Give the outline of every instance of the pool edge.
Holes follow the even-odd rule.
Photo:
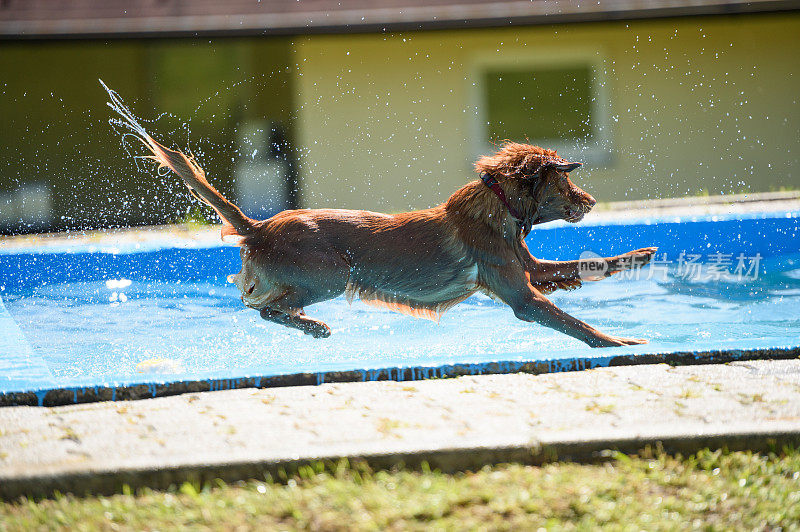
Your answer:
[[[42,406],[49,407],[107,401],[138,400],[192,393],[247,388],[265,388],[320,385],[326,383],[362,382],[389,380],[402,382],[436,378],[450,378],[462,376],[518,373],[541,374],[575,371],[604,367],[656,364],[666,364],[674,366],[712,364],[751,360],[774,360],[800,358],[800,345],[789,347],[768,347],[762,348],[672,352],[645,354],[630,354],[549,359],[534,361],[499,361],[475,363],[449,364],[432,367],[415,366],[382,368],[366,370],[354,369],[231,378],[192,380],[113,386],[94,386],[34,389],[27,391],[0,393],[0,407],[19,406]]]

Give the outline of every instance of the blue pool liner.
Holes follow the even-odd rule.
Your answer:
[[[20,329],[5,307],[0,297],[0,392],[31,389],[40,390],[51,389],[57,385],[45,361],[34,353]]]

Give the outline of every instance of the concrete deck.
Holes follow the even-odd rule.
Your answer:
[[[503,461],[538,463],[552,458],[595,459],[604,448],[630,452],[661,442],[666,449],[688,452],[707,446],[762,450],[800,442],[800,359],[673,367],[664,364],[596,369],[570,373],[493,375],[403,383],[390,381],[263,389],[246,389],[199,393],[131,402],[107,402],[49,408],[11,407],[0,409],[0,498],[65,492],[112,492],[124,485],[162,487],[188,480],[257,478],[315,460],[361,457],[378,467],[425,462],[443,470],[465,469]]]

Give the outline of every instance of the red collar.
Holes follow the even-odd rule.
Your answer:
[[[530,222],[526,222],[523,216],[508,202],[503,190],[500,186],[496,178],[490,175],[481,173],[480,177],[484,184],[497,195],[500,200],[506,207],[508,211],[515,220],[523,234],[527,234],[530,230]]]
[[[508,211],[515,220],[520,230],[523,237],[527,236],[531,229],[533,221],[537,214],[536,211],[527,219],[520,214],[508,201],[496,178],[487,174],[481,173],[480,177],[484,184],[495,193],[500,200],[506,207]],[[546,182],[538,171],[530,177],[539,177],[539,182],[537,183],[533,193],[535,201],[539,201],[542,188]]]
[[[510,205],[505,196],[504,192],[496,178],[487,174],[480,174],[480,177],[484,184],[496,194],[500,200],[506,207],[511,215],[515,218],[518,224],[522,225],[524,218],[514,207]]]

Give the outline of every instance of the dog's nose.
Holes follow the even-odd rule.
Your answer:
[[[590,209],[596,205],[596,200],[591,195],[587,195],[586,204],[589,209]]]

